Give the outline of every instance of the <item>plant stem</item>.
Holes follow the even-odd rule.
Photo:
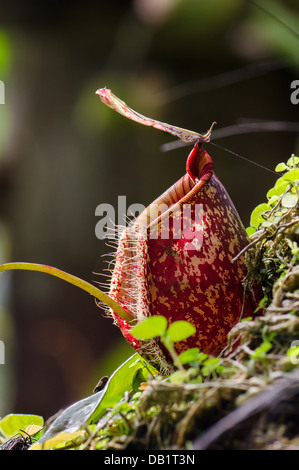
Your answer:
[[[161,341],[163,342],[165,346],[168,350],[172,358],[174,365],[176,365],[184,377],[186,377],[186,371],[178,358],[178,356],[175,351],[173,346],[173,342],[169,340],[169,339],[166,335],[166,337],[161,336]]]

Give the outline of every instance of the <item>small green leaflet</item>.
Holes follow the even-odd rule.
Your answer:
[[[264,222],[265,220],[263,217],[264,212],[267,211],[271,210],[272,208],[269,204],[263,203],[259,205],[253,210],[253,211],[251,215],[250,224],[252,226],[256,228],[257,229],[259,225],[260,224]]]
[[[134,336],[139,339],[150,339],[154,338],[158,336],[162,336],[165,332],[167,327],[167,321],[165,317],[160,315],[156,315],[148,318],[142,322],[131,328],[130,333]]]
[[[27,426],[32,425],[36,425],[43,426],[43,419],[40,415],[24,414],[9,414],[5,416],[0,420],[0,434],[6,439],[10,438],[21,431],[25,430]]]
[[[170,341],[174,342],[183,340],[194,334],[196,331],[195,327],[187,321],[174,321],[167,329],[167,321],[165,317],[160,315],[155,315],[146,319],[140,323],[133,327],[132,327],[130,331],[132,335],[139,339],[150,339],[159,336],[162,338],[162,341]]]
[[[183,320],[179,320],[174,322],[168,327],[167,334],[171,341],[175,342],[183,340],[196,333],[196,330],[194,326],[188,322]]]

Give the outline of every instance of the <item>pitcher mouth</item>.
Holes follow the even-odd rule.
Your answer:
[[[165,218],[169,217],[170,213],[175,212],[179,207],[189,203],[193,200],[194,196],[198,194],[201,189],[211,177],[214,171],[214,167],[211,158],[203,148],[201,144],[196,143],[188,157],[186,165],[186,174],[175,183],[160,196],[149,205],[137,218],[131,225],[142,229],[153,230],[155,226],[161,224]]]

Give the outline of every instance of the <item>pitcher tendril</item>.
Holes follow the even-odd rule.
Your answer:
[[[73,275],[63,271],[57,268],[46,265],[33,263],[21,262],[13,262],[0,265],[0,272],[11,270],[26,270],[42,272],[48,274],[52,275],[66,281],[71,284],[76,286],[87,292],[98,300],[106,305],[116,311],[121,318],[130,323],[134,322],[134,318],[114,300],[112,299],[106,294],[96,287],[89,283]]]

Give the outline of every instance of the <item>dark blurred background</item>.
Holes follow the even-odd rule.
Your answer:
[[[184,174],[188,147],[162,153],[161,146],[173,140],[171,136],[126,120],[102,104],[94,92],[105,85],[137,111],[154,118],[203,133],[217,120],[214,142],[271,169],[298,151],[298,106],[290,103],[291,82],[299,77],[299,0],[162,0],[42,2],[35,0],[0,0],[0,79],[5,83],[5,104],[0,104],[0,244],[1,262],[28,261],[52,265],[94,283],[106,267],[102,255],[112,250],[95,236],[96,206],[107,202],[117,208],[118,195],[127,195],[127,205],[136,202],[147,205]],[[5,344],[5,364],[0,366],[0,416],[10,412],[42,414],[46,419],[63,407],[89,394],[100,377],[110,373],[133,352],[126,344],[120,332],[95,304],[88,294],[55,278],[39,273],[14,271],[0,276],[0,338]],[[266,193],[276,180],[275,175],[209,144],[205,147],[214,160],[216,173],[229,192],[246,227],[253,207],[264,201]],[[216,140],[219,129],[246,121],[279,121],[278,130],[233,135],[231,131]],[[283,132],[281,122],[289,122]]]

